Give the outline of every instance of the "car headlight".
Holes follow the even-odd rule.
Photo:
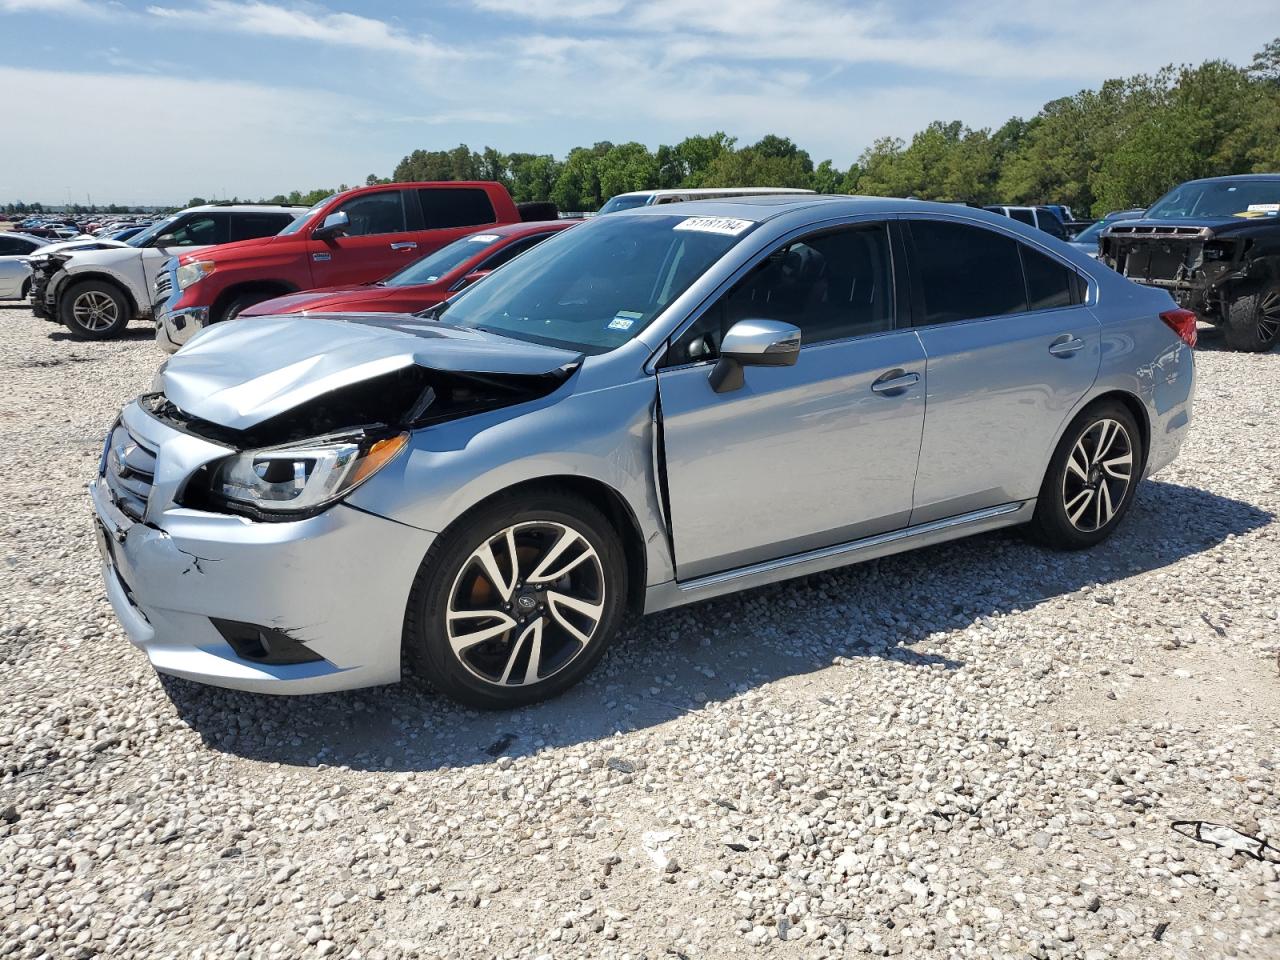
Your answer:
[[[197,261],[180,265],[176,272],[176,280],[179,290],[184,290],[215,272],[216,264],[212,261]]]
[[[319,438],[278,447],[242,452],[217,461],[206,468],[208,479],[205,492],[214,505],[266,519],[287,520],[318,511],[345,496],[393,460],[407,444],[410,435],[406,432],[387,436],[349,435]]]

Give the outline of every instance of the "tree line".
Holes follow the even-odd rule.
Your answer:
[[[505,184],[517,201],[552,200],[563,210],[594,210],[615,193],[656,188],[735,186],[805,187],[824,193],[851,193],[979,203],[1063,203],[1096,216],[1117,208],[1148,205],[1176,183],[1199,177],[1280,170],[1280,42],[1277,38],[1260,51],[1246,68],[1219,59],[1113,80],[1048,103],[1031,119],[1012,118],[997,129],[972,129],[960,121],[935,121],[906,141],[892,136],[875,140],[847,170],[814,158],[789,138],[771,134],[744,146],[723,132],[695,136],[650,150],[645,144],[601,142],[572,149],[562,160],[548,154],[502,153],[490,147],[477,151],[463,145],[447,150],[415,150],[397,164],[389,180],[496,180]],[[372,174],[368,183],[387,182]]]

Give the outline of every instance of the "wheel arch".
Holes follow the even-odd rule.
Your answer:
[[[112,286],[123,295],[136,318],[140,310],[139,302],[127,283],[110,273],[96,270],[88,270],[72,273],[66,273],[64,278],[57,288],[56,293],[56,301],[60,312],[63,305],[64,299],[76,286],[84,282],[102,282]]]
[[[1142,452],[1142,468],[1138,473],[1139,478],[1144,475],[1151,450],[1151,432],[1152,428],[1149,411],[1139,396],[1127,390],[1112,387],[1090,396],[1075,409],[1065,421],[1051,450],[1056,451],[1071,424],[1085,411],[1104,402],[1118,402],[1132,415],[1139,429]]]
[[[234,284],[219,293],[210,309],[210,322],[217,322],[230,304],[236,299],[247,294],[264,294],[272,297],[285,295],[299,291],[298,285],[282,280],[250,280]]]
[[[620,492],[600,479],[581,475],[549,475],[518,482],[494,491],[473,504],[449,526],[465,523],[468,517],[498,499],[537,491],[542,492],[568,493],[581,497],[601,511],[614,529],[621,545],[627,569],[627,612],[637,615],[643,610],[646,589],[647,563],[644,538],[639,520],[630,504]]]

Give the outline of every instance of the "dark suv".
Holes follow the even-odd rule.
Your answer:
[[[1135,282],[1167,289],[1180,305],[1195,312],[1199,320],[1223,327],[1227,345],[1241,351],[1266,351],[1275,344],[1280,327],[1280,174],[1252,174],[1189,181],[1178,186],[1151,206],[1142,219],[1117,222],[1101,232],[1098,255],[1103,262]]]

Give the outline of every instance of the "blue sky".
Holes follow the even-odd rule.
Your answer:
[[[0,114],[7,132],[0,156],[0,200],[178,202],[192,196],[257,195],[362,181],[367,173],[387,174],[410,149],[470,146],[555,153],[600,140],[674,142],[689,134],[723,130],[749,143],[768,131],[791,137],[815,157],[846,166],[877,136],[910,134],[934,118],[990,127],[1107,78],[1217,57],[1243,63],[1280,29],[1274,0],[1234,0],[1229,18],[1203,0],[1054,3],[1025,0],[867,2],[848,0],[442,0],[426,4],[382,0],[0,0]]]

